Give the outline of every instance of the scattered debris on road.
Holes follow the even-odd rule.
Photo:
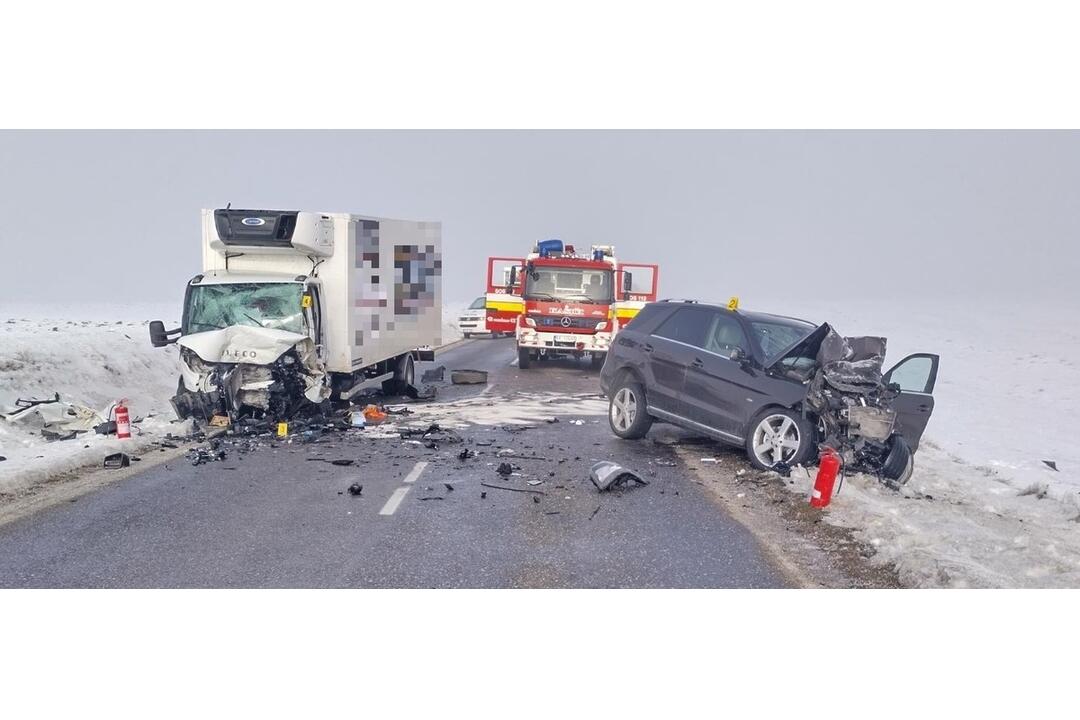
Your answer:
[[[497,468],[496,472],[500,475],[505,476],[510,476],[513,472],[513,467],[510,463],[506,462],[501,462]]]
[[[1050,460],[1043,460],[1042,462],[1051,469],[1055,471],[1059,471],[1057,466],[1056,461]]]
[[[436,382],[443,382],[445,375],[445,366],[440,365],[438,367],[424,371],[421,378],[421,382],[425,384]]]
[[[456,385],[485,384],[488,382],[488,371],[468,369],[460,369],[452,371],[451,376],[451,382]]]
[[[352,466],[356,461],[352,459],[332,459],[312,457],[306,459],[307,461],[324,462],[337,466]]]
[[[107,469],[117,469],[130,466],[131,459],[126,453],[114,453],[104,457],[103,467]]]
[[[636,473],[610,461],[599,461],[591,467],[590,478],[599,491],[604,491],[633,482],[640,486],[648,485],[648,481]]]
[[[465,460],[476,457],[476,452],[469,448],[463,448],[461,452],[457,456],[459,460]]]
[[[362,496],[363,485],[357,482],[353,482],[347,489],[350,495],[355,496]]]
[[[518,488],[509,486],[497,485],[484,482],[480,482],[483,487],[523,493],[529,493],[541,495],[546,495],[546,492],[542,490],[537,490],[525,488]]]

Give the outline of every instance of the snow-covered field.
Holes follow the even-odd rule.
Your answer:
[[[831,322],[843,335],[880,334],[889,337],[889,366],[910,352],[936,352],[942,356],[933,416],[916,459],[915,475],[899,495],[867,477],[850,477],[827,513],[828,521],[850,527],[878,549],[877,560],[895,564],[907,584],[925,586],[1080,586],[1080,446],[1071,430],[1072,405],[1080,396],[1080,323],[1075,322],[1080,303],[988,302],[932,302],[856,303],[743,297],[744,307]],[[176,320],[176,305],[0,307],[0,408],[9,407],[17,397],[48,397],[59,391],[63,399],[104,411],[117,399],[126,397],[143,433],[126,446],[130,451],[177,428],[168,401],[176,388],[176,348],[154,349],[149,345],[146,323],[151,319]],[[75,440],[46,443],[43,437],[0,424],[0,492],[21,488],[58,471],[95,463],[122,443],[88,433]],[[466,303],[447,303],[444,312],[444,344],[461,336],[452,323]],[[808,493],[808,481],[800,478],[793,489]],[[1059,471],[1050,470],[1042,460],[1056,461]]]

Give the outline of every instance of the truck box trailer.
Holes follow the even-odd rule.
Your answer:
[[[416,222],[352,214],[226,208],[202,211],[202,271],[187,283],[181,327],[167,332],[159,320],[151,324],[151,341],[158,347],[175,341],[181,348],[181,378],[173,403],[179,418],[225,415],[234,421],[242,417],[280,419],[334,397],[347,397],[365,380],[393,373],[393,383],[402,390],[413,383],[415,360],[431,360],[441,334],[441,225],[437,222]]]

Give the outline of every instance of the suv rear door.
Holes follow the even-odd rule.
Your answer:
[[[896,383],[901,386],[901,392],[892,404],[897,413],[900,424],[900,431],[914,452],[917,448],[934,406],[933,390],[936,383],[939,363],[939,356],[935,354],[917,353],[906,357],[886,372],[882,379],[885,384]]]
[[[663,320],[653,332],[642,340],[642,350],[648,357],[647,363],[652,382],[646,389],[650,407],[685,417],[686,407],[682,400],[683,388],[687,369],[698,351],[696,345],[701,345],[711,322],[711,313],[709,309],[692,305],[684,305]]]

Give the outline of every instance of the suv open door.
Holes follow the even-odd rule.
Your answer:
[[[884,374],[883,379],[884,384],[897,383],[902,390],[892,404],[897,413],[900,424],[900,431],[914,453],[917,447],[928,422],[934,406],[933,392],[939,367],[939,356],[935,354],[917,353],[904,358]]]

